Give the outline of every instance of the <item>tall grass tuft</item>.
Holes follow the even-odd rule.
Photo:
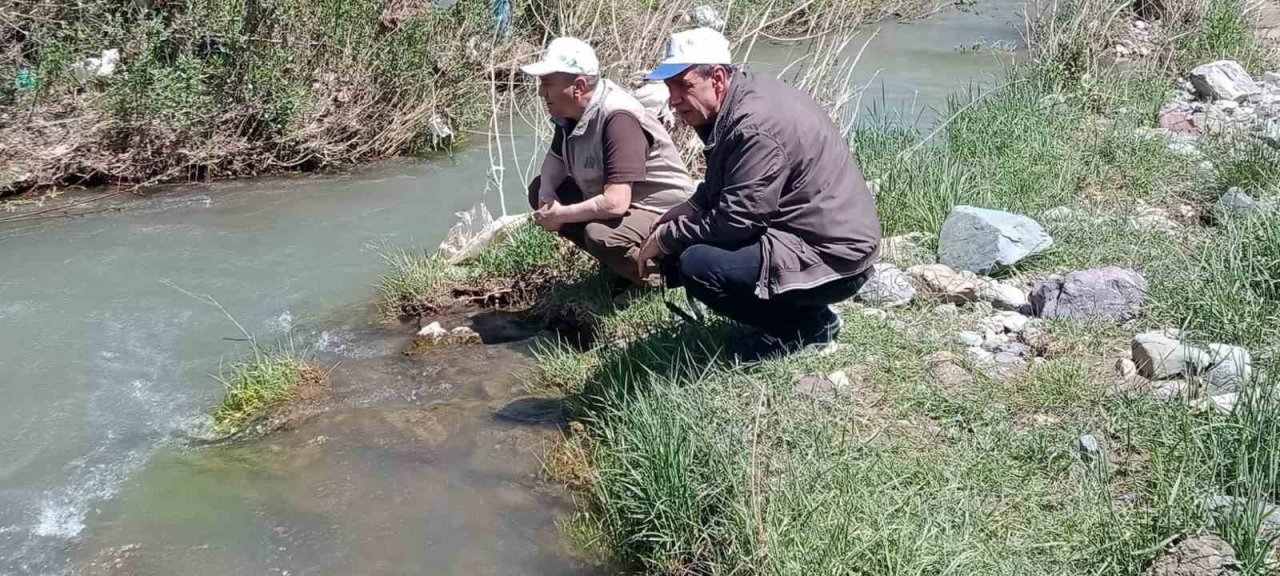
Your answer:
[[[224,384],[226,391],[223,399],[213,412],[215,428],[219,433],[229,433],[238,431],[257,417],[264,416],[268,410],[293,398],[300,386],[317,384],[324,379],[320,370],[293,351],[282,349],[278,351],[265,353],[257,351],[254,359],[236,362],[223,367],[217,379]]]

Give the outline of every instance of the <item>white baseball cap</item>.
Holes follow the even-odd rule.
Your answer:
[[[647,77],[649,80],[660,81],[674,76],[695,65],[711,64],[716,65],[728,65],[732,63],[729,41],[719,32],[707,26],[672,34],[664,59]]]
[[[537,77],[559,72],[577,75],[599,76],[599,65],[597,57],[593,49],[586,43],[579,39],[571,37],[560,37],[551,41],[544,52],[541,60],[521,67],[522,72]]]

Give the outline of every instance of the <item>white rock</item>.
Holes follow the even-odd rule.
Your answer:
[[[827,378],[837,390],[843,390],[849,388],[852,384],[852,380],[844,370],[840,370],[830,373]]]
[[[1212,410],[1222,414],[1229,414],[1234,410],[1238,400],[1238,394],[1234,393],[1224,393],[1194,400],[1191,404],[1192,408],[1197,410],[1206,411]]]
[[[1120,378],[1124,380],[1129,381],[1138,375],[1137,365],[1129,358],[1121,358],[1116,361],[1115,368],[1117,373]]]
[[[443,328],[439,322],[433,322],[417,331],[417,336],[436,337],[443,337],[448,335],[448,332]]]
[[[1223,218],[1232,215],[1247,215],[1262,214],[1272,211],[1273,207],[1270,203],[1256,200],[1239,187],[1232,187],[1221,196],[1215,205],[1214,210],[1215,217]]]
[[[893,264],[885,263],[878,263],[873,266],[872,274],[857,293],[856,298],[862,301],[887,307],[904,306],[910,303],[916,297],[916,289],[908,277]]]
[[[1084,435],[1077,438],[1076,448],[1081,457],[1087,460],[1098,459],[1102,454],[1102,448],[1101,444],[1095,436],[1091,435]]]
[[[1184,344],[1175,338],[1171,338],[1166,332],[1157,331],[1142,333],[1135,335],[1131,344],[1132,358],[1140,374],[1152,380],[1161,380],[1174,377],[1186,373],[1189,366],[1194,367],[1205,362],[1207,356],[1203,350]]]
[[[1227,60],[1221,60],[1199,66],[1192,70],[1189,77],[1198,95],[1207,100],[1238,100],[1243,97],[1262,92],[1261,88],[1238,62]]]
[[[963,331],[959,333],[959,339],[961,343],[967,347],[974,347],[981,346],[985,340],[984,334],[972,331]]]
[[[981,300],[991,302],[997,309],[1013,311],[1019,310],[1028,304],[1028,295],[1024,290],[1016,286],[987,278],[981,278],[978,283],[978,296]]]
[[[1252,374],[1250,353],[1245,348],[1223,344],[1209,344],[1208,349],[1208,357],[1211,365],[1204,377],[1209,386],[1211,393],[1238,391],[1250,378]]]

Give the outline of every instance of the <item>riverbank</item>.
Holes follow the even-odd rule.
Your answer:
[[[429,154],[465,143],[502,103],[501,92],[525,87],[515,65],[535,55],[551,30],[581,36],[594,44],[609,75],[620,78],[656,60],[671,29],[698,21],[693,1],[523,3],[394,1],[386,3],[343,0],[242,5],[218,0],[186,3],[136,4],[124,9],[109,3],[19,2],[2,48],[10,57],[0,62],[0,197],[68,186],[139,186],[241,177],[276,172],[327,170],[396,156]],[[741,40],[760,32],[807,34],[848,26],[894,13],[923,14],[933,7],[915,0],[825,0],[715,3],[708,18]]]
[[[842,306],[845,329],[834,353],[793,357],[749,369],[733,366],[720,351],[735,329],[719,321],[703,329],[684,325],[666,311],[661,293],[613,299],[605,281],[578,283],[577,301],[589,303],[598,337],[586,349],[547,339],[525,383],[534,390],[566,397],[580,426],[548,458],[549,472],[580,492],[580,514],[566,530],[586,551],[654,573],[760,573],[1173,574],[1185,558],[1212,559],[1206,574],[1264,574],[1274,568],[1272,504],[1280,499],[1278,425],[1273,376],[1279,370],[1280,216],[1265,205],[1280,198],[1280,157],[1255,127],[1265,106],[1254,99],[1183,101],[1204,88],[1175,80],[1199,65],[1224,58],[1240,62],[1255,78],[1275,65],[1270,47],[1258,44],[1238,4],[1230,2],[1141,4],[1093,0],[1046,15],[1031,34],[1033,61],[983,93],[958,98],[936,134],[890,125],[864,125],[852,141],[868,177],[879,181],[878,208],[894,247],[887,260],[906,270],[952,249],[940,231],[959,205],[981,206],[1034,217],[1053,241],[1051,249],[996,273],[1002,296],[989,297],[975,277],[957,276],[959,285],[935,282],[939,269],[908,270],[879,297]],[[1115,315],[1073,317],[1056,287],[1063,277],[1082,284],[1101,276],[1144,287],[1103,307]],[[1150,347],[1158,340],[1189,357],[1173,368],[1153,366]]]

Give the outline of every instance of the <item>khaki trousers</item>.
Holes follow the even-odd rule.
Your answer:
[[[633,283],[660,286],[661,279],[655,274],[641,280],[635,262],[631,257],[648,237],[660,215],[652,212],[632,208],[619,218],[562,225],[558,233],[592,256],[613,273]],[[576,204],[584,201],[582,192],[571,178],[567,178],[557,190],[558,201],[564,205]],[[528,200],[531,208],[536,209],[541,178],[536,176],[528,187]]]

